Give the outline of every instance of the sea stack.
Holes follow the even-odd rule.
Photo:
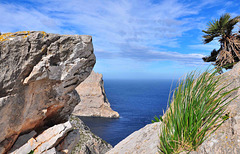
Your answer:
[[[74,108],[73,115],[80,116],[100,117],[109,118],[119,118],[119,116],[118,112],[112,110],[110,106],[110,104],[106,96],[105,89],[104,91],[104,86],[103,75],[92,71],[92,72],[89,77],[76,88],[76,90],[80,96],[81,100],[79,104]]]

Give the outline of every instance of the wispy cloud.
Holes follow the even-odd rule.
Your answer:
[[[164,47],[179,47],[179,43],[177,38],[182,36],[186,32],[192,28],[194,19],[187,16],[199,13],[197,9],[192,9],[190,3],[181,3],[176,0],[165,0],[158,3],[153,3],[149,0],[137,1],[118,0],[120,1],[83,1],[74,0],[70,1],[64,0],[60,2],[56,0],[52,1],[43,0],[39,2],[29,1],[35,5],[27,5],[4,3],[0,4],[0,16],[3,24],[0,27],[2,32],[22,30],[44,30],[48,32],[59,33],[71,33],[88,34],[93,36],[95,50],[100,59],[101,58],[117,53],[117,55],[128,55],[128,58],[139,59],[152,60],[157,59],[162,60],[169,59],[178,61],[178,57],[172,58],[164,58],[167,56],[158,56],[161,55],[165,55],[165,52],[159,52],[157,58],[153,55],[151,51],[157,51]],[[180,54],[183,56],[189,57],[189,55]]]
[[[129,63],[134,61],[138,64],[143,62],[149,63],[157,61],[167,61],[187,65],[197,65],[202,63],[202,56],[218,46],[215,44],[205,45],[201,44],[200,34],[201,30],[206,28],[207,22],[225,12],[231,11],[233,17],[240,11],[238,6],[236,11],[232,11],[234,7],[238,5],[238,0],[234,0],[226,2],[225,0],[198,0],[194,1],[190,0],[160,0],[162,1],[148,0],[93,0],[89,1],[83,0],[43,0],[39,1],[33,0],[16,1],[10,0],[0,0],[0,20],[1,18],[0,31],[3,32],[26,30],[41,30],[52,33],[71,34],[85,34],[93,36],[93,40],[95,52],[100,63],[96,63],[100,66],[102,62],[109,62],[109,65],[115,61],[120,61],[125,59],[132,59]]]

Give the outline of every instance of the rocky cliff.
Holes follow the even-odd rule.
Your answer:
[[[42,154],[40,153],[49,154],[71,154],[69,153],[76,154],[104,154],[112,148],[112,146],[103,140],[99,137],[93,134],[87,126],[77,117],[71,116],[68,122],[55,125],[45,130],[41,133],[37,135],[35,131],[30,132],[30,133],[19,136],[17,140],[10,151],[11,154],[27,154],[31,152],[35,154]]]
[[[67,121],[69,115],[80,100],[75,88],[90,74],[95,63],[95,57],[93,53],[92,36],[81,35],[72,35],[70,36],[66,35],[48,34],[44,32],[26,31],[23,32],[0,34],[0,131],[0,153],[3,153],[9,150],[17,139],[19,135],[34,136],[39,134],[49,127]],[[65,132],[61,130],[70,130],[72,129],[68,122],[64,124],[60,124],[59,132]],[[44,142],[44,135],[35,141]],[[57,134],[63,137],[65,133],[61,134]],[[38,147],[38,143],[34,144]],[[51,145],[48,150],[52,147]]]
[[[219,129],[206,140],[203,144],[198,147],[197,151],[190,152],[190,154],[239,154],[240,152],[240,93],[240,89],[236,90],[229,99],[233,98],[237,96],[235,100],[231,102],[227,108],[226,113],[229,113],[229,119],[224,122]],[[159,129],[160,123],[154,123],[149,125],[133,133],[126,138],[118,144],[111,150],[106,154],[123,154],[128,153],[126,154],[139,153],[157,153],[157,147],[159,144],[159,139],[158,137],[159,133]],[[240,62],[233,67],[233,69],[223,74],[226,83],[233,83],[227,88],[230,90],[237,87],[240,87]],[[185,154],[185,152],[182,153]]]
[[[70,121],[74,128],[77,129],[80,135],[80,139],[78,141],[76,145],[72,150],[72,154],[104,154],[111,149],[112,149],[112,146],[108,143],[99,137],[92,133],[88,127],[78,118],[74,116],[71,116]]]
[[[80,96],[81,97],[81,101],[75,108],[73,112],[73,115],[80,116],[102,117],[111,118],[118,118],[119,114],[111,109],[110,104],[106,96],[104,88],[104,83],[102,78],[102,74],[96,73],[93,70],[89,77],[76,88],[76,90]]]

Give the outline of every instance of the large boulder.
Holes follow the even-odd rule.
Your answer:
[[[161,122],[157,122],[155,123],[146,125],[145,127],[133,133],[116,145],[114,148],[107,152],[107,154],[157,154],[159,150],[158,151],[159,139],[159,134]]]
[[[95,56],[93,53],[92,36],[82,35],[68,35],[48,34],[44,32],[32,31],[22,31],[24,32],[11,33],[7,33],[0,35],[0,131],[0,153],[3,153],[9,150],[20,134],[26,134],[34,130],[38,133],[44,131],[45,126],[49,127],[67,120],[74,108],[80,100],[79,96],[75,90],[76,87],[90,74],[95,63]]]
[[[110,106],[110,104],[106,96],[106,94],[104,88],[104,83],[102,74],[96,73],[93,70],[89,77],[80,84],[76,89],[81,98],[81,102],[76,106],[73,112],[73,115],[80,116],[100,117],[111,118],[119,118],[119,116],[118,112],[112,110]]]

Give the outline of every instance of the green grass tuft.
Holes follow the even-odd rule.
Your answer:
[[[201,74],[194,72],[189,73],[185,78],[179,81],[178,86],[173,92],[172,100],[168,103],[171,103],[167,111],[164,116],[160,119],[156,117],[152,122],[158,121],[162,121],[161,132],[159,135],[160,140],[159,151],[161,153],[169,154],[174,153],[179,153],[183,151],[190,151],[194,150],[206,140],[209,135],[216,131],[227,118],[225,114],[225,110],[228,104],[235,98],[230,99],[230,94],[238,88],[236,88],[226,92],[226,88],[230,85],[223,82],[224,80],[221,76],[217,76],[217,71],[211,71],[207,70]]]

